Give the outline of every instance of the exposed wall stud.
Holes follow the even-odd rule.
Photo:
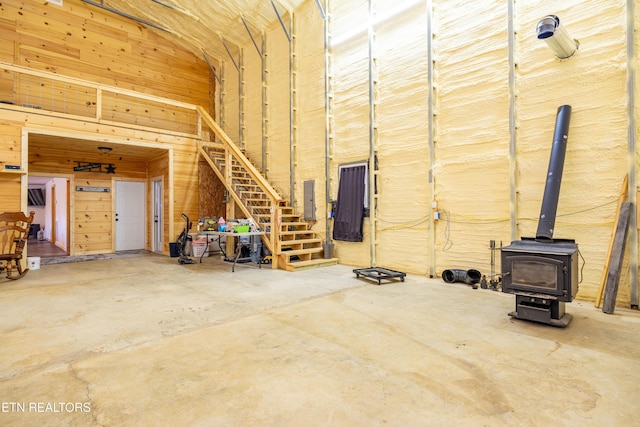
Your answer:
[[[513,241],[518,239],[517,222],[518,215],[517,194],[517,167],[516,144],[516,136],[515,113],[516,109],[515,86],[515,41],[514,18],[514,6],[515,0],[508,0],[508,51],[509,73],[509,133],[510,137],[509,142],[509,167],[510,189],[510,239]]]
[[[429,164],[429,179],[431,198],[433,204],[436,200],[435,189],[435,178],[434,174],[435,160],[435,139],[434,118],[435,114],[434,99],[434,80],[433,73],[434,69],[433,46],[433,7],[432,0],[427,0],[427,39],[428,95],[428,124]],[[436,223],[432,214],[430,222],[429,233],[430,248],[429,249],[430,258],[429,267],[429,278],[435,277],[436,255],[435,249],[436,237],[435,229]]]
[[[630,278],[630,307],[637,309],[639,304],[638,285],[638,265],[639,261],[638,248],[639,240],[637,226],[637,183],[636,138],[637,126],[636,122],[635,87],[635,82],[637,58],[635,50],[635,27],[634,23],[635,13],[635,4],[636,0],[627,0],[627,92],[628,138],[628,144],[629,168],[628,172],[629,180],[629,187],[628,196],[631,203],[631,211],[629,227],[629,238],[630,254],[629,258]]]

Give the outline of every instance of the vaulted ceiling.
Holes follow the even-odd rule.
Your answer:
[[[203,58],[203,50],[210,59],[226,60],[228,57],[227,48],[233,53],[237,52],[237,47],[251,43],[247,25],[256,39],[260,39],[260,32],[271,24],[278,21],[278,13],[285,19],[289,10],[293,10],[305,0],[82,0],[83,2],[123,15],[138,18],[153,24],[146,27]]]

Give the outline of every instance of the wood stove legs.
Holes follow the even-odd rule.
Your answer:
[[[546,296],[522,294],[516,294],[516,310],[508,315],[518,319],[532,321],[547,324],[558,327],[566,327],[570,322],[572,318],[571,314],[565,312],[565,302],[558,301],[552,297]]]

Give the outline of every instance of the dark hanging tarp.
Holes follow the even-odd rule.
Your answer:
[[[361,166],[347,167],[342,168],[339,179],[339,185],[334,222],[333,235],[333,240],[356,242],[362,242],[363,238],[362,228],[364,212],[364,200],[365,186],[366,164]]]

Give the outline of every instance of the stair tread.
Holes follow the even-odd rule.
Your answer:
[[[290,256],[297,255],[313,253],[322,252],[324,249],[321,247],[318,247],[314,248],[308,248],[292,250],[282,251],[281,254],[286,256]]]
[[[308,260],[304,260],[290,261],[291,264],[301,265],[308,264],[315,264],[322,263],[337,262],[339,258],[315,258],[317,259]]]
[[[288,245],[286,246],[293,245],[302,244],[321,243],[323,239],[317,238],[312,238],[310,239],[282,240],[280,245]]]
[[[268,211],[266,212],[262,212],[258,215],[265,216],[270,216],[271,212],[270,211],[270,207],[264,206],[262,207],[255,207],[258,209],[264,209]],[[300,215],[286,213],[283,211],[282,215],[294,215],[298,216]],[[288,208],[283,209],[287,211],[287,212],[291,210]]]
[[[323,258],[316,259],[301,261],[292,261],[284,265],[284,269],[291,272],[306,269],[327,266],[331,265],[335,265],[339,262],[337,258],[323,259]]]
[[[279,234],[283,235],[287,235],[306,234],[315,234],[315,232],[314,231],[309,229],[310,230],[291,230],[283,231]]]
[[[270,221],[274,207],[279,211],[279,223],[276,229],[280,242],[278,247],[286,249],[279,252],[278,257],[282,257],[281,269],[291,271],[337,264],[338,258],[325,259],[318,255],[324,251],[322,244],[323,240],[318,233],[309,229],[312,223],[302,220],[302,215],[296,214],[294,209],[287,200],[281,198],[277,201],[272,201],[265,191],[239,161],[232,157],[229,163],[225,144],[215,144],[217,145],[204,147],[204,151],[208,156],[210,165],[223,180],[230,175],[231,181],[222,183],[239,198],[246,215],[250,215],[257,221],[262,229],[269,227],[273,228]],[[295,247],[303,247],[300,249],[292,249]],[[270,247],[269,240],[265,242]],[[264,236],[268,240],[270,236]],[[297,258],[291,261],[291,257]]]

